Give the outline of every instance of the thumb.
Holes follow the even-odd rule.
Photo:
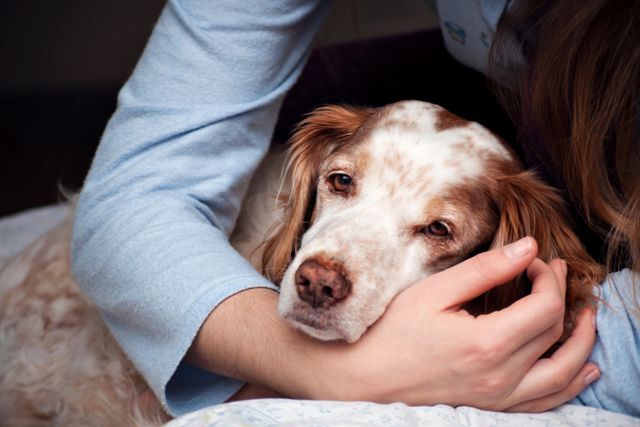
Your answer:
[[[435,299],[442,307],[451,308],[461,305],[497,286],[505,283],[525,270],[535,257],[538,249],[536,241],[531,237],[525,237],[506,246],[481,253],[461,263],[430,277],[438,276],[438,280],[429,280],[430,291],[435,293]]]

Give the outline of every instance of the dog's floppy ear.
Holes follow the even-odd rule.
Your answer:
[[[567,332],[571,331],[574,318],[580,307],[593,302],[593,287],[602,281],[604,274],[604,269],[592,259],[572,229],[561,197],[554,189],[546,185],[531,172],[525,171],[500,178],[495,197],[501,219],[491,248],[504,246],[526,236],[533,236],[539,245],[538,257],[547,262],[555,258],[566,260],[568,269],[567,286],[567,307],[573,307],[572,313],[567,313]],[[509,305],[518,298],[529,292],[529,286],[524,274],[511,283],[498,287],[491,291],[489,302],[498,304],[491,309],[498,309]]]
[[[298,125],[292,137],[288,155],[287,169],[292,185],[281,224],[275,234],[266,241],[263,257],[263,274],[275,283],[279,283],[287,267],[297,252],[302,235],[310,224],[315,206],[316,187],[319,176],[319,169],[323,160],[338,149],[352,141],[355,134],[361,126],[375,110],[342,106],[324,106],[314,111]]]

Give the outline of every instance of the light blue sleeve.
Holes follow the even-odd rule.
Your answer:
[[[597,340],[590,359],[599,366],[601,373],[600,379],[586,387],[571,403],[600,408],[640,418],[640,276],[627,269],[608,276],[602,285],[597,315]]]
[[[189,366],[181,361],[205,318],[224,299],[246,288],[273,287],[227,244],[250,177],[267,149],[283,96],[297,78],[307,58],[312,41],[329,4],[320,0],[169,0],[133,74],[119,94],[118,107],[106,129],[78,203],[72,246],[74,273],[80,285],[100,309],[112,333],[169,411],[176,415],[225,400],[243,384],[238,381],[213,375]]]

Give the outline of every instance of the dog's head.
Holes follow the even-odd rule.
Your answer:
[[[319,339],[355,341],[379,318],[393,297],[405,288],[429,275],[456,264],[479,250],[503,245],[529,234],[538,240],[540,257],[548,259],[561,256],[568,261],[574,284],[572,292],[578,299],[587,297],[598,269],[567,225],[560,198],[531,174],[524,171],[509,149],[495,136],[479,124],[466,121],[433,104],[406,100],[378,109],[362,109],[332,106],[320,108],[302,122],[293,137],[289,165],[292,187],[283,222],[266,246],[263,263],[265,274],[281,286],[279,313],[300,329]],[[523,295],[522,284],[514,282],[513,286],[504,286],[486,297],[485,307],[498,308]]]

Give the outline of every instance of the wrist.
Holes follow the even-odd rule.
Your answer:
[[[302,394],[298,397],[316,400],[357,401],[369,401],[384,402],[388,400],[389,393],[386,386],[391,384],[384,384],[384,378],[380,371],[378,358],[372,355],[368,347],[361,346],[360,343],[350,344],[342,342],[326,342],[305,336],[301,338],[310,342],[306,345],[302,357],[297,358],[297,369],[299,373],[296,377],[300,380],[300,387]]]
[[[187,361],[196,366],[220,374],[242,380],[248,383],[268,388],[287,396],[299,398],[333,400],[353,400],[352,396],[359,396],[352,390],[357,381],[352,381],[351,346],[340,342],[325,342],[314,339],[293,328],[277,315],[277,294],[267,289],[256,288],[243,291],[230,297],[218,306],[206,320],[187,354]]]
[[[292,397],[315,400],[332,400],[345,401],[358,399],[357,380],[356,374],[357,370],[353,369],[354,365],[350,363],[352,351],[349,345],[343,342],[334,342],[320,341],[292,328],[282,320],[281,321],[290,333],[282,357],[282,367],[287,373],[280,378],[285,384],[279,384],[279,388],[286,387],[290,390],[286,393]]]

